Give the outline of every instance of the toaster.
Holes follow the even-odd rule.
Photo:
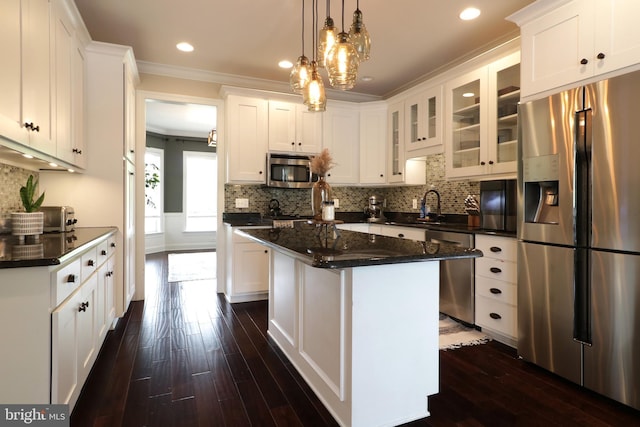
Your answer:
[[[44,221],[43,228],[43,232],[69,232],[74,230],[77,222],[75,218],[73,208],[68,206],[44,206],[39,209],[43,212]]]

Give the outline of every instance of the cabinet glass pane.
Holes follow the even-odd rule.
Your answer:
[[[398,110],[392,113],[392,151],[391,155],[392,157],[391,161],[392,167],[392,175],[398,175],[400,172],[400,164],[399,160],[400,148],[400,131],[399,127],[400,125],[399,114]]]
[[[432,97],[428,99],[428,138],[436,138],[436,117],[437,113],[436,108],[436,97]]]
[[[452,121],[453,146],[452,153],[452,164],[454,168],[466,167],[479,165],[480,159],[480,80],[475,80],[453,90],[452,97],[453,114]]]
[[[418,134],[418,104],[413,104],[410,108],[410,140],[413,142],[417,141],[419,137]]]
[[[498,146],[497,153],[497,163],[512,162],[516,160],[517,129],[517,107],[520,97],[520,65],[516,64],[497,73],[497,142]]]

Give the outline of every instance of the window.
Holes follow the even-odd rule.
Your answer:
[[[163,233],[163,227],[162,214],[163,212],[163,183],[164,161],[164,150],[155,148],[146,148],[145,155],[145,234]]]
[[[205,152],[183,151],[184,165],[184,201],[185,223],[185,231],[216,231],[217,223],[217,156],[215,153]]]

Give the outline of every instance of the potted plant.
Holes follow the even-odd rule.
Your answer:
[[[44,192],[36,198],[36,189],[39,181],[34,179],[33,175],[30,175],[25,185],[20,188],[20,196],[25,212],[15,212],[11,214],[12,224],[12,234],[18,236],[21,241],[25,236],[34,235],[39,235],[43,233],[43,213],[38,211],[44,200],[45,195]]]

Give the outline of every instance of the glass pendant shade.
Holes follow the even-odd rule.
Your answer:
[[[296,65],[293,68],[290,75],[290,82],[291,90],[296,93],[303,93],[303,90],[306,85],[311,77],[311,69],[309,61],[306,56],[303,55],[298,58]]]
[[[369,34],[363,22],[362,12],[357,8],[353,15],[353,22],[350,29],[349,35],[349,39],[356,50],[360,62],[364,62],[370,58],[370,52],[371,42]]]
[[[331,17],[327,16],[325,21],[324,26],[319,33],[318,56],[318,67],[324,68],[326,56],[328,52],[331,48],[335,42],[336,37],[338,32]]]
[[[314,60],[312,64],[311,78],[307,85],[303,91],[303,103],[308,106],[308,111],[321,112],[326,110],[326,96],[322,79],[317,70],[317,64]]]
[[[328,73],[331,86],[337,89],[344,90],[349,90],[353,88],[356,82],[359,63],[358,54],[352,43],[348,40],[348,33],[342,32],[338,34],[338,38],[336,42],[329,51],[326,58],[325,67]]]

